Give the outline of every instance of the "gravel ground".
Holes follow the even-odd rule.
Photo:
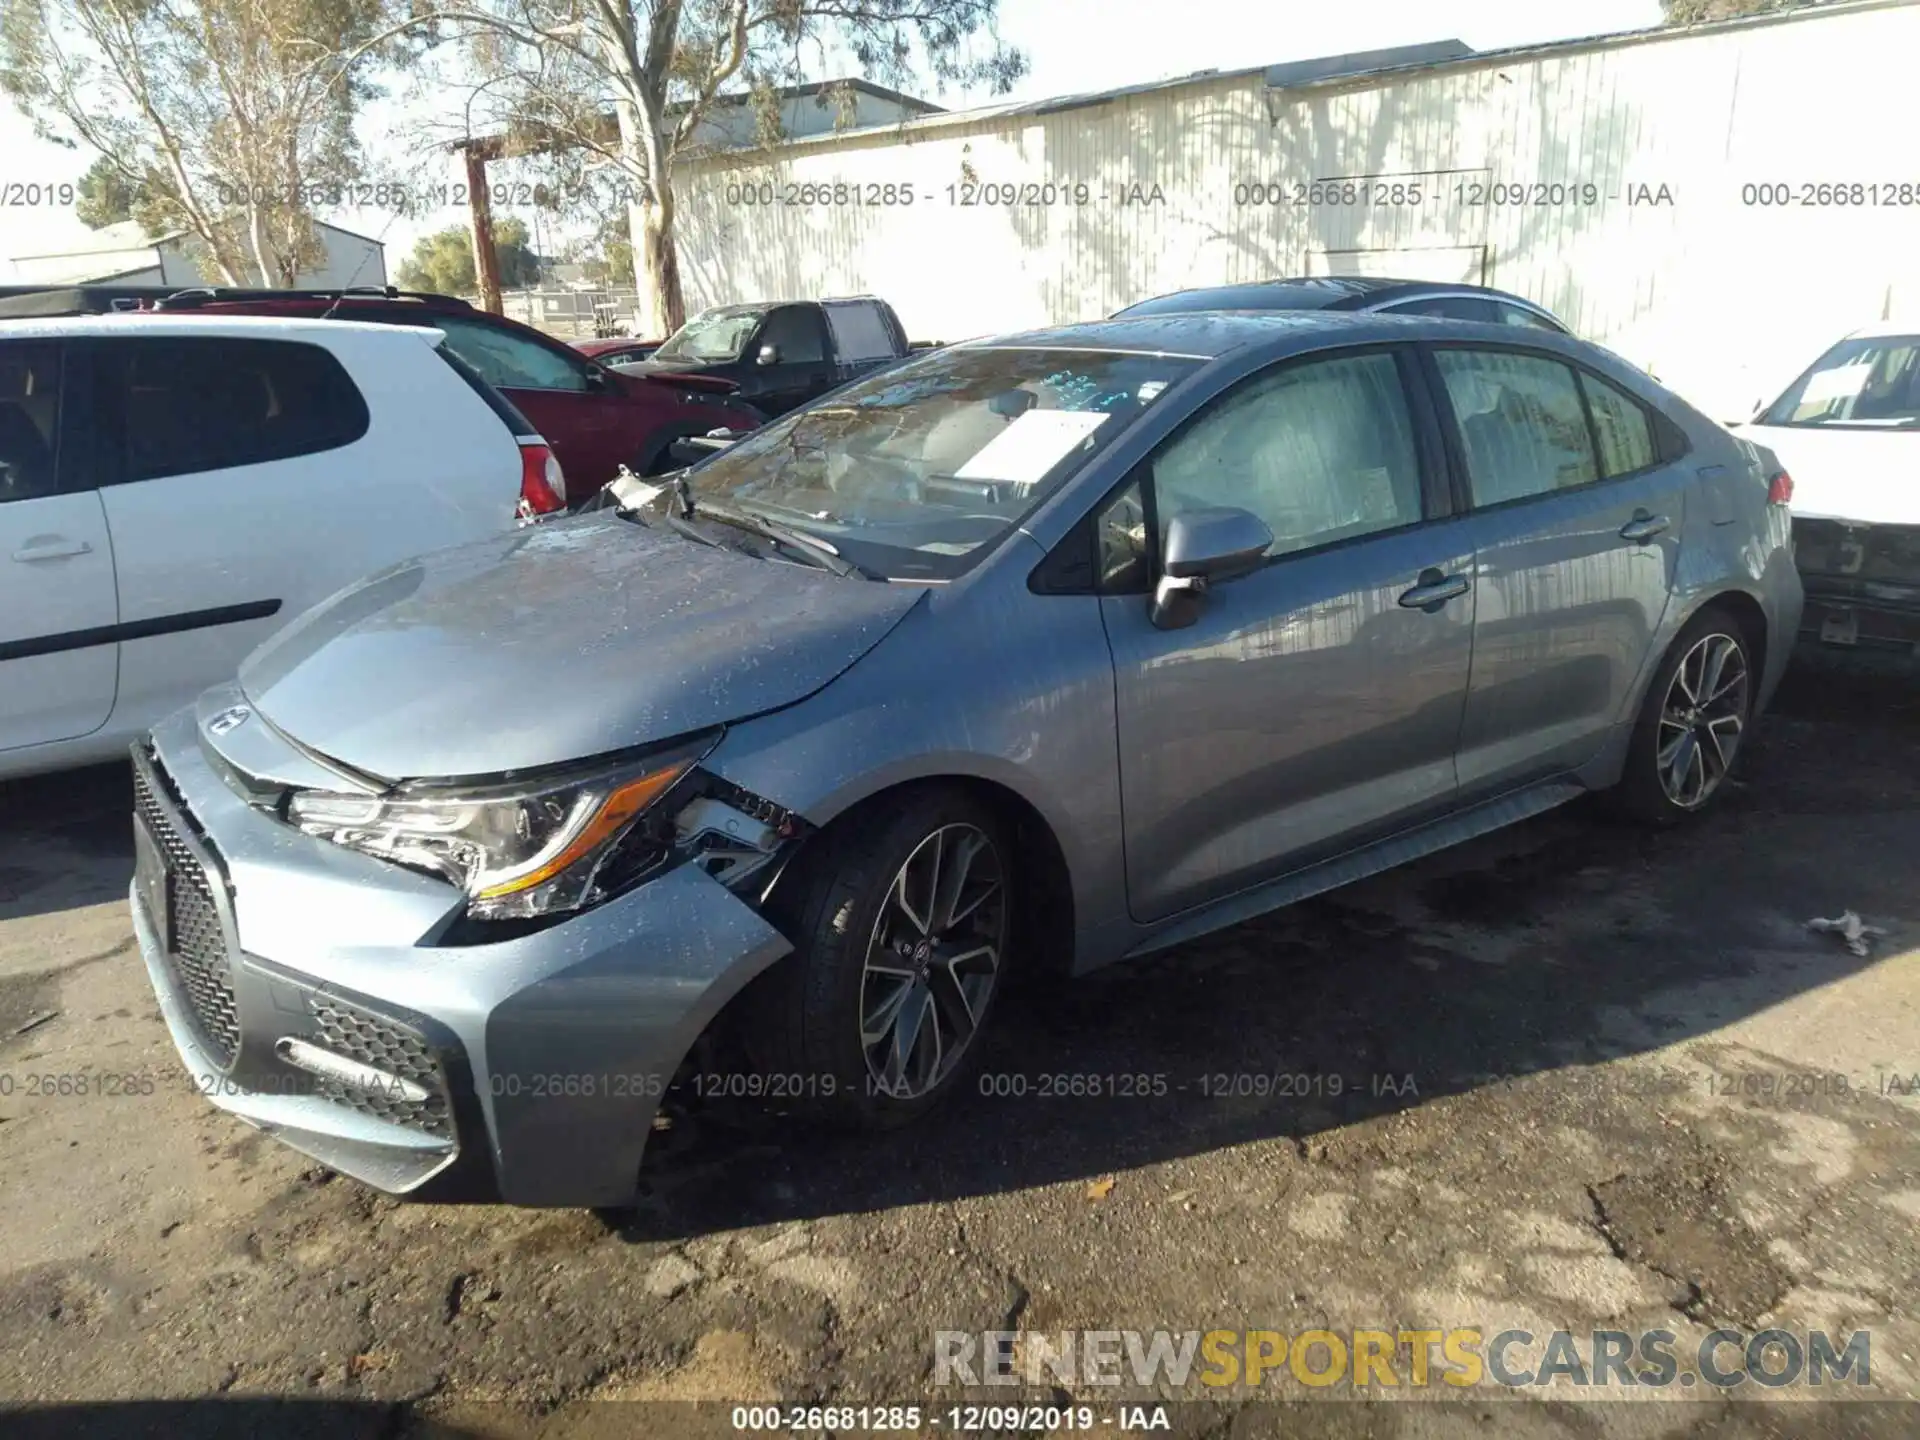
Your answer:
[[[126,920],[128,779],[116,768],[0,786],[0,1078],[0,1392],[0,1401],[56,1407],[0,1415],[0,1433],[571,1437],[729,1432],[732,1403],[922,1404],[932,1416],[966,1400],[1086,1401],[1105,1423],[1150,1390],[936,1386],[935,1331],[1441,1328],[1673,1330],[1681,1354],[1716,1326],[1872,1331],[1872,1385],[1844,1403],[1800,1404],[1815,1392],[1692,1389],[1654,1403],[1477,1387],[1470,1402],[1398,1404],[1285,1384],[1169,1391],[1175,1432],[1245,1435],[1912,1435],[1920,1432],[1920,1098],[1889,1079],[1920,1074],[1920,687],[1811,669],[1797,673],[1720,811],[1682,832],[1648,836],[1578,806],[1164,955],[1026,997],[1004,1014],[982,1069],[1003,1095],[966,1095],[925,1128],[880,1141],[794,1134],[777,1125],[682,1127],[649,1166],[641,1205],[621,1215],[399,1204],[336,1177],[206,1105],[190,1090],[161,1026]],[[1864,959],[1803,923],[1850,907],[1887,931]],[[27,1096],[27,1076],[83,1072],[136,1077],[120,1094]],[[1128,1098],[1042,1095],[1054,1076],[1145,1076]]]

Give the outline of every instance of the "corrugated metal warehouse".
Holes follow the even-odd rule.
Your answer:
[[[869,291],[892,300],[915,338],[946,339],[1097,316],[1170,289],[1306,273],[1367,273],[1470,280],[1526,294],[1723,417],[1738,414],[1849,328],[1920,309],[1920,152],[1911,101],[1920,46],[1920,2],[1879,0],[1679,30],[1640,32],[1479,54],[1456,43],[1184,78],[1100,95],[955,113],[700,158],[679,173],[682,266],[690,305]]]

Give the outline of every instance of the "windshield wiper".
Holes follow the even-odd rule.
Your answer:
[[[791,551],[818,567],[842,577],[881,578],[844,557],[828,542],[777,522],[759,514],[716,504],[703,499],[698,502],[694,512],[695,518],[711,519],[748,532]]]
[[[684,537],[710,548],[722,548],[719,541],[700,531],[691,523],[681,516],[669,513],[664,517],[672,529]]]

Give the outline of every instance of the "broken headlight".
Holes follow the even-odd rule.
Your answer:
[[[405,789],[377,797],[313,791],[297,792],[289,802],[288,819],[304,832],[378,858],[442,877],[468,894],[468,915],[485,920],[546,916],[577,910],[607,897],[600,881],[616,870],[624,880],[636,874],[635,856],[625,854],[649,809],[690,771],[708,744],[620,768],[524,784],[457,790]]]

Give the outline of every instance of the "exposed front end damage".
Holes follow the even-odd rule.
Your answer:
[[[444,880],[307,835],[286,822],[266,772],[305,762],[239,768],[240,745],[224,744],[183,711],[136,749],[138,868],[130,891],[136,934],[169,1032],[196,1085],[209,1101],[342,1173],[390,1193],[561,1207],[631,1204],[643,1155],[660,1113],[687,1108],[675,1094],[683,1063],[729,1001],[792,947],[757,908],[809,827],[789,812],[697,767],[648,823],[662,860],[602,904],[544,923],[477,924],[466,919],[462,893]],[[271,742],[249,727],[254,763]]]
[[[1801,639],[1826,646],[1907,656],[1920,656],[1920,525],[1873,524],[1846,519],[1796,517],[1794,523],[1795,559],[1807,598],[1801,626]]]

